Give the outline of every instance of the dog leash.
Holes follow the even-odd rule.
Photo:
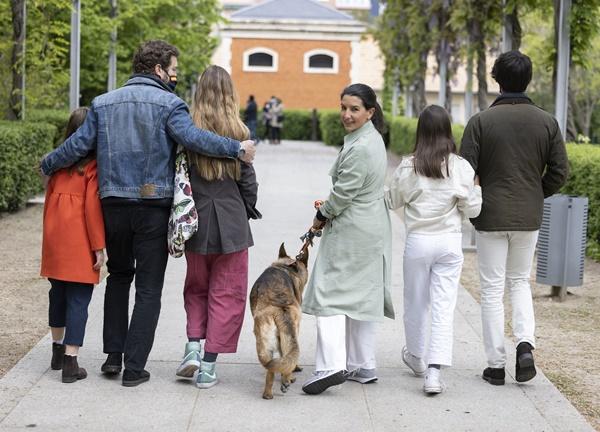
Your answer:
[[[311,227],[307,232],[300,236],[300,240],[304,242],[302,247],[300,251],[296,257],[296,261],[302,259],[304,255],[307,251],[309,246],[313,246],[313,238],[322,236],[322,230],[315,230]]]

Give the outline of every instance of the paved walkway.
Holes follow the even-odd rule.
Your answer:
[[[60,383],[60,372],[49,370],[50,340],[47,336],[0,381],[0,430],[81,431],[312,431],[484,431],[588,431],[593,430],[572,406],[541,373],[529,384],[517,385],[512,378],[514,357],[508,367],[507,385],[500,387],[490,386],[479,377],[485,365],[480,330],[479,306],[465,290],[460,290],[455,321],[455,366],[443,372],[448,391],[435,397],[425,397],[421,391],[422,381],[410,374],[400,358],[404,339],[401,321],[403,225],[399,217],[393,215],[394,247],[393,293],[399,320],[387,320],[380,325],[377,351],[379,383],[363,386],[352,381],[316,396],[302,394],[301,383],[312,373],[315,344],[315,323],[312,317],[304,315],[301,330],[301,363],[305,368],[287,394],[275,391],[273,401],[261,399],[265,374],[256,357],[251,314],[247,312],[238,353],[220,356],[218,368],[221,384],[209,390],[199,390],[190,382],[176,380],[174,374],[186,342],[182,290],[185,268],[185,259],[172,259],[168,265],[163,300],[163,307],[155,342],[147,367],[152,375],[150,382],[134,388],[123,388],[119,379],[109,379],[98,373],[102,362],[101,340],[103,285],[97,288],[92,301],[85,346],[79,360],[90,375],[85,381],[70,385]],[[252,224],[256,245],[250,252],[250,284],[276,256],[280,242],[284,241],[291,255],[300,248],[299,235],[308,227],[313,217],[312,200],[325,197],[329,189],[328,170],[338,151],[315,143],[285,142],[279,146],[260,145],[256,165],[260,184],[259,207],[265,218]],[[509,353],[515,347],[507,341]]]

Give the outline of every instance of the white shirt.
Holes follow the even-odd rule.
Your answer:
[[[449,176],[442,179],[434,179],[415,173],[413,161],[413,156],[404,157],[395,172],[389,186],[385,191],[385,196],[387,207],[392,210],[404,207],[405,221],[408,233],[432,234],[453,233],[460,233],[463,218],[474,218],[480,214],[482,200],[480,186],[474,184],[475,173],[470,164],[464,159],[454,154],[449,155]],[[442,164],[442,174],[446,174],[446,166]]]

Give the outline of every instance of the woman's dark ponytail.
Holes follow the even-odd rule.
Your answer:
[[[385,134],[386,130],[382,108],[377,101],[376,95],[373,89],[365,84],[357,83],[349,86],[344,89],[340,96],[342,99],[345,95],[359,97],[367,110],[374,108],[375,110],[371,120],[375,128],[382,136]]]

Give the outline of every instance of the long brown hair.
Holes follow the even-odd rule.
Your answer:
[[[65,140],[71,136],[84,122],[89,110],[87,107],[81,107],[77,108],[72,112],[68,121],[64,136]],[[72,174],[74,170],[80,175],[84,175],[84,169],[87,164],[91,161],[95,159],[95,153],[96,152],[92,151],[82,159],[73,165],[69,168],[69,172]]]
[[[442,171],[442,164],[446,161],[446,176],[449,176],[448,158],[450,154],[457,152],[456,146],[452,136],[451,124],[449,116],[445,109],[436,105],[430,105],[424,109],[419,117],[417,126],[416,141],[414,151],[414,172],[430,178],[441,179],[445,177]]]
[[[211,65],[202,73],[197,82],[197,88],[192,109],[192,117],[195,124],[202,129],[208,130],[222,136],[229,137],[241,141],[248,139],[250,135],[249,130],[240,119],[238,99],[230,75],[222,67]],[[189,152],[190,161],[196,166],[199,175],[206,180],[211,181],[228,177],[239,181],[241,174],[240,162],[236,159],[227,159],[210,157],[196,153]]]

